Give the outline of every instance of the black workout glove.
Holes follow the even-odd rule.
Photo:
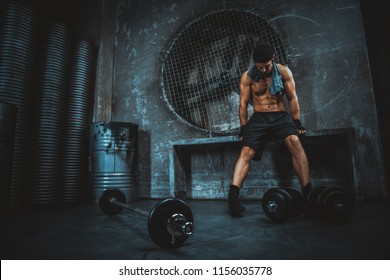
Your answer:
[[[244,132],[246,128],[246,125],[242,125],[240,128],[239,135],[239,137],[243,137]]]
[[[296,119],[293,120],[293,121],[296,127],[300,134],[304,134],[306,133],[306,129],[302,126],[300,120]]]

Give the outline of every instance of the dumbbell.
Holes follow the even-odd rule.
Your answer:
[[[279,222],[283,222],[291,218],[296,217],[302,214],[304,210],[304,199],[302,193],[298,190],[292,187],[282,188],[275,187],[267,190],[264,194],[262,200],[262,207],[265,214],[272,220]]]
[[[346,190],[340,187],[332,186],[317,185],[309,194],[307,200],[307,209],[305,209],[305,216],[314,218],[318,217],[335,224],[342,224],[349,220],[353,213],[354,205],[354,196]]]
[[[148,232],[152,240],[161,247],[168,249],[178,247],[186,241],[194,232],[194,221],[192,212],[190,208],[183,200],[172,198],[165,199],[157,203],[150,212],[145,211],[141,209],[135,208],[128,204],[126,204],[126,198],[124,193],[118,188],[108,188],[101,193],[98,203],[101,210],[106,214],[111,216],[119,214],[123,209],[127,209],[148,218]]]

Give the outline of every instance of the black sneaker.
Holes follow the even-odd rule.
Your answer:
[[[229,206],[230,214],[232,217],[238,217],[242,216],[242,213],[247,209],[241,205],[238,199],[239,197],[239,188],[234,186],[231,186],[229,190],[228,201]]]

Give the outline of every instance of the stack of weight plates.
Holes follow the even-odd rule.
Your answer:
[[[92,86],[94,81],[93,73],[94,65],[94,48],[88,41],[80,40],[74,44],[74,51],[71,59],[69,85],[67,96],[67,103],[65,129],[63,171],[63,182],[61,190],[61,199],[65,202],[78,202],[84,199],[88,186],[88,181],[89,119],[89,106]]]
[[[9,197],[12,168],[13,151],[14,141],[14,134],[15,126],[16,122],[17,110],[16,106],[0,101],[0,216],[8,210],[8,203]]]
[[[57,202],[61,181],[63,130],[65,118],[66,96],[66,91],[70,54],[70,35],[66,26],[62,23],[50,22],[48,25],[46,40],[39,64],[42,65],[39,77],[39,88],[35,102],[35,107],[37,111],[35,113],[33,157],[32,171],[32,184],[31,201],[33,205],[45,205]]]
[[[35,58],[38,34],[36,31],[38,25],[36,11],[27,5],[16,2],[8,1],[1,6],[0,13],[0,101],[9,103],[17,106],[18,110],[14,141],[14,148],[13,165],[9,205],[10,210],[14,210],[23,206],[25,201],[27,176],[28,160],[28,152],[30,148],[31,126],[31,95],[33,91],[34,72]]]

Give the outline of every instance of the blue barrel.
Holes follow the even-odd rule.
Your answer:
[[[119,189],[125,194],[127,202],[133,202],[138,200],[139,194],[137,181],[138,149],[138,125],[133,123],[119,122],[97,122],[90,125],[90,151],[89,155],[90,159],[89,174],[91,201],[96,204],[100,195],[105,189],[114,187]]]
[[[4,102],[0,102],[0,213],[3,214],[7,211],[9,202],[10,191],[12,170],[13,159],[14,141],[14,135],[16,122],[17,112],[17,106]]]

